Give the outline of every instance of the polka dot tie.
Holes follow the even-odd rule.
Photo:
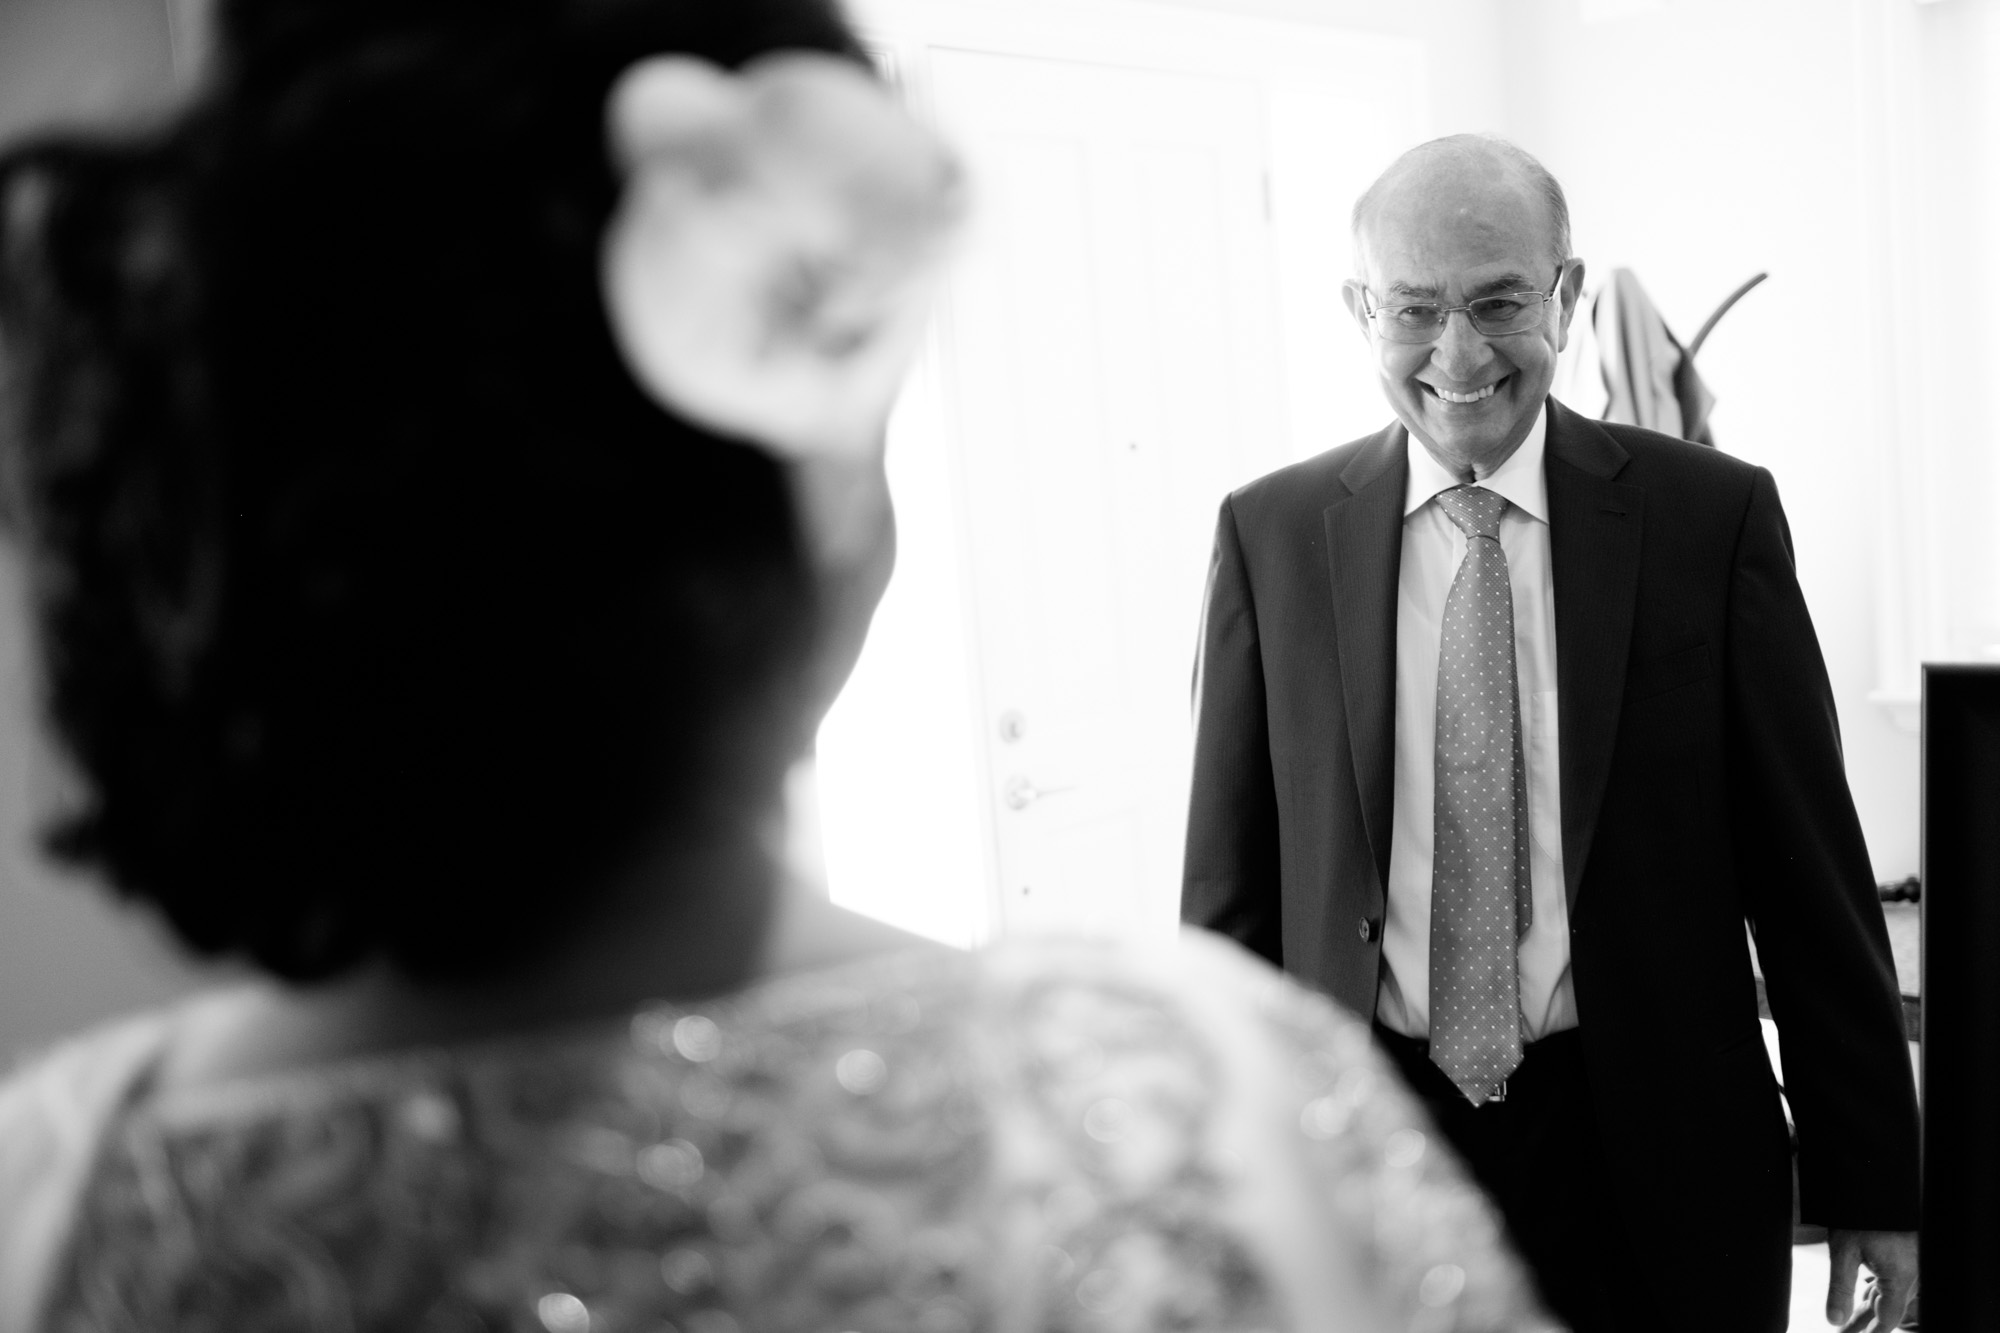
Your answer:
[[[1447,597],[1443,616],[1437,707],[1432,905],[1430,927],[1430,1057],[1475,1106],[1497,1095],[1521,1059],[1522,1041],[1518,986],[1518,939],[1530,920],[1526,787],[1517,686],[1512,601],[1507,561],[1498,536],[1506,498],[1475,485],[1440,492],[1436,501],[1467,538],[1467,550]]]

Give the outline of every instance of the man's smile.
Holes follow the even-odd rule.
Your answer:
[[[1419,381],[1430,394],[1445,403],[1464,405],[1480,402],[1494,395],[1502,385],[1512,378],[1511,374],[1472,391],[1460,393],[1433,385],[1427,382]]]

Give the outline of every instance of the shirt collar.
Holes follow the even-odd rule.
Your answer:
[[[1543,463],[1547,428],[1546,401],[1536,416],[1525,439],[1498,471],[1476,484],[1499,495],[1531,517],[1546,524],[1548,511]],[[1442,466],[1412,433],[1405,432],[1409,463],[1404,512],[1406,519],[1432,500],[1440,492],[1465,483]]]

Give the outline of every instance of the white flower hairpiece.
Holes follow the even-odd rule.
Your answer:
[[[899,382],[917,347],[943,260],[965,210],[963,175],[954,156],[853,63],[818,54],[788,53],[761,58],[734,75],[691,57],[660,57],[641,62],[621,76],[606,106],[611,149],[626,174],[625,189],[602,243],[605,302],[616,339],[638,381],[671,409],[717,432],[753,441],[789,458],[859,455],[875,447]]]

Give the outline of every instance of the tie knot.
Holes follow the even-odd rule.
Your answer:
[[[1439,492],[1435,498],[1448,516],[1468,538],[1483,536],[1497,538],[1500,519],[1508,503],[1504,496],[1477,486],[1465,485]]]

